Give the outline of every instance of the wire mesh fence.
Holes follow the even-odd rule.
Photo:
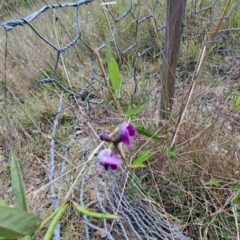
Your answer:
[[[129,100],[129,95],[133,94],[138,99],[153,97],[147,111],[149,116],[153,119],[157,119],[159,114],[159,99],[163,42],[164,42],[166,1],[155,0],[149,1],[119,1],[115,4],[103,4],[107,1],[82,0],[73,3],[53,4],[46,5],[39,10],[24,18],[6,22],[2,25],[6,31],[14,30],[16,26],[27,25],[52,51],[49,57],[46,61],[48,68],[39,72],[46,77],[38,81],[39,86],[46,85],[55,86],[59,94],[58,108],[52,125],[50,147],[50,163],[49,176],[50,190],[55,209],[57,209],[61,200],[68,192],[71,187],[75,187],[80,205],[87,208],[94,208],[103,213],[117,213],[122,218],[110,223],[106,220],[96,221],[83,214],[85,233],[85,239],[97,239],[106,237],[108,239],[188,239],[178,228],[168,221],[164,213],[152,205],[146,200],[134,199],[131,195],[132,174],[122,169],[118,172],[106,171],[99,166],[96,160],[85,164],[92,150],[99,146],[98,134],[107,126],[115,126],[121,122],[120,117],[113,110],[113,102],[109,96],[106,86],[107,76],[104,69],[106,65],[105,40],[104,33],[110,44],[113,56],[117,59],[123,77],[124,89],[123,95],[119,100],[123,107]],[[186,14],[183,27],[183,34],[177,70],[177,80],[176,89],[189,86],[195,67],[199,60],[198,55],[201,46],[209,43],[206,36],[213,34],[216,26],[221,21],[222,11],[226,3],[219,0],[213,1],[189,1],[187,5]],[[202,76],[202,82],[206,81],[216,85],[222,76],[238,74],[232,67],[234,61],[240,58],[240,51],[239,28],[236,23],[240,7],[240,1],[236,0],[224,20],[219,34],[212,45]],[[57,40],[46,33],[38,30],[38,18],[50,20],[44,15],[47,11],[54,21],[45,24],[54,24],[54,31],[67,33],[65,37],[58,34]],[[62,124],[62,119],[69,115],[73,116],[71,121],[72,129],[66,141],[59,140],[58,131]],[[67,23],[63,22],[60,12],[67,8],[71,9],[66,13],[69,18]],[[55,239],[61,239],[61,228],[60,223],[54,231]],[[95,13],[96,9],[101,13],[101,17]],[[83,171],[77,171],[83,166],[85,167]],[[149,126],[155,123],[149,120]],[[79,187],[73,184],[78,181]],[[129,158],[132,153],[128,152]]]

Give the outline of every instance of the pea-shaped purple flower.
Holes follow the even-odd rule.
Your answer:
[[[98,155],[98,160],[101,165],[104,166],[105,170],[111,169],[113,170],[117,170],[118,167],[119,166],[117,165],[122,163],[122,160],[110,149],[102,149]]]
[[[134,126],[125,122],[123,122],[120,126],[120,133],[117,137],[113,138],[105,134],[100,134],[99,136],[102,141],[113,143],[113,148],[111,149],[107,149],[101,150],[99,154],[98,155],[98,160],[101,165],[104,166],[105,170],[111,169],[113,170],[117,170],[118,166],[118,164],[121,164],[123,159],[126,165],[128,165],[127,164],[119,147],[119,144],[122,142],[128,146],[131,146],[131,138],[135,138],[137,136],[137,132]]]
[[[134,126],[130,124],[126,123],[128,122],[123,122],[120,126],[120,136],[121,140],[128,146],[129,146],[133,145],[131,143],[131,138],[135,138],[137,136],[137,132]]]

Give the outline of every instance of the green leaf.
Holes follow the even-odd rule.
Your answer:
[[[144,162],[156,154],[156,152],[152,152],[148,150],[147,150],[137,157],[131,165],[130,167],[133,168],[142,167],[146,167],[146,166],[142,164]]]
[[[58,212],[59,209],[60,211],[61,207],[65,205],[67,201],[65,200],[64,200],[57,210],[57,211],[54,211],[54,204],[52,205],[51,206],[48,210],[48,214],[45,218],[41,223],[40,228],[43,228],[46,224],[47,223],[53,218],[55,217]]]
[[[170,149],[169,149],[168,153],[171,155],[175,155],[177,151],[175,143],[174,143]]]
[[[11,158],[11,162],[10,167],[11,173],[12,185],[16,201],[16,208],[22,209],[23,210],[28,211],[27,203],[26,198],[25,189],[22,176],[21,170],[15,155],[13,154]]]
[[[145,128],[136,122],[131,122],[135,127],[136,128],[138,133],[147,137],[152,138],[156,140],[161,140],[161,138],[157,135],[151,131]]]
[[[30,236],[25,236],[25,238],[23,239],[28,240],[32,240],[32,237]]]
[[[96,212],[92,212],[84,208],[77,204],[78,203],[73,202],[74,207],[81,213],[82,213],[88,216],[100,219],[119,219],[120,217],[116,215],[112,214],[104,214]]]
[[[152,197],[156,197],[160,195],[158,194],[160,193],[156,192],[150,190],[148,194]]]
[[[238,96],[236,100],[235,107],[236,105],[236,107],[240,105],[240,96]]]
[[[232,203],[234,204],[238,204],[239,206],[240,200],[240,193],[238,193],[235,197]]]
[[[111,49],[108,41],[106,37],[105,36],[106,40],[106,50],[107,58],[108,68],[109,66],[109,65],[111,57]]]
[[[114,58],[111,58],[109,62],[109,69],[108,67],[110,81],[110,85],[113,91],[113,96],[117,98],[120,94],[122,91],[122,83],[120,73],[117,62],[116,62]]]
[[[208,183],[207,181],[207,185],[213,186],[214,185],[218,185],[224,181],[221,179],[214,179],[212,178]]]
[[[127,113],[128,117],[130,117],[134,115],[135,115],[141,111],[146,104],[152,100],[152,98],[149,98],[145,100],[136,107],[137,108],[132,109],[131,107],[130,111],[129,109]]]
[[[232,189],[230,190],[236,191],[240,190],[240,184],[234,184],[233,185],[232,184],[230,188]]]
[[[133,169],[134,168],[141,168],[139,167],[144,168],[147,166],[143,164],[133,164],[129,167]]]
[[[67,207],[67,204],[64,205],[60,208],[59,208],[57,213],[53,220],[52,221],[44,237],[44,240],[48,240],[52,239],[52,237],[54,230],[56,226],[59,222],[61,220],[62,216],[64,213]]]
[[[7,207],[8,207],[8,206],[5,201],[1,198],[0,199],[0,206]]]
[[[33,214],[27,212],[20,209],[0,206],[0,237],[5,238],[14,239],[23,237],[29,235],[33,234],[39,227],[41,219],[37,216]]]

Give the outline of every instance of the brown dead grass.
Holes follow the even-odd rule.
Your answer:
[[[126,155],[130,157],[139,153],[139,149],[157,151],[155,158],[150,161],[147,170],[138,170],[134,173],[140,178],[147,173],[148,175],[138,183],[145,196],[153,200],[169,219],[174,219],[187,235],[195,239],[217,239],[219,231],[226,232],[230,238],[236,238],[236,226],[233,216],[233,201],[239,191],[240,172],[239,161],[240,120],[239,109],[234,107],[234,101],[236,97],[233,93],[240,94],[237,90],[237,75],[226,75],[221,81],[221,85],[210,87],[199,80],[182,124],[176,138],[176,145],[177,151],[175,155],[169,155],[168,150],[179,119],[182,100],[187,94],[187,90],[180,89],[176,94],[176,99],[172,117],[169,121],[165,122],[161,128],[157,127],[158,120],[157,107],[145,108],[143,112],[136,117],[137,122],[158,133],[163,138],[160,144],[141,136],[134,143],[132,153],[125,148]],[[57,103],[59,98],[58,87],[37,86],[37,81],[46,75],[51,75],[52,69],[48,66],[53,66],[55,62],[56,52],[39,38],[27,27],[19,27],[8,33],[7,50],[6,81],[8,90],[6,100],[4,95],[0,95],[0,99],[3,110],[0,120],[1,132],[3,136],[0,140],[1,150],[3,154],[0,158],[0,196],[10,204],[14,204],[9,175],[9,158],[15,151],[21,163],[30,210],[38,214],[43,220],[48,215],[52,197],[48,191],[49,151],[50,133],[53,119],[57,111]],[[90,57],[94,54],[80,43],[73,50],[64,54],[59,66],[59,76],[66,87],[78,93],[86,83],[82,80],[81,75],[89,76],[91,72]],[[46,13],[33,24],[54,44],[62,46],[68,42],[70,37],[76,34],[73,27],[74,23],[72,18],[67,18],[65,23],[61,25],[61,20],[73,15],[70,9],[65,12],[57,12],[59,19],[54,18],[52,12]],[[92,130],[111,133],[117,124],[99,126],[93,122],[107,118],[111,112],[113,121],[123,119],[116,110],[105,107],[100,108],[96,106],[93,112],[93,121],[89,121]],[[83,232],[83,219],[69,210],[62,221],[66,227],[63,232],[67,239],[83,239],[79,232]],[[84,31],[87,42],[101,34],[96,29],[96,24],[105,22],[101,12],[97,16],[86,11],[86,21],[91,23]],[[67,113],[60,119],[63,126],[59,134],[61,140],[67,142],[72,129],[75,117],[71,113]],[[76,142],[70,150],[70,154],[67,171],[78,165],[78,159],[83,158],[83,151]],[[77,133],[77,140],[84,145],[87,141],[89,134],[89,125],[84,125]],[[127,100],[134,90],[136,82],[132,79],[126,83],[127,87],[123,96],[123,100]],[[0,27],[0,50],[3,56],[5,52],[5,32]],[[92,190],[89,185],[85,198],[89,197],[93,203],[90,207],[93,211],[98,211],[91,195]],[[72,107],[77,115],[82,117],[82,110],[75,101]],[[57,151],[58,163],[55,169],[60,169],[62,153],[60,147]],[[16,12],[10,19],[27,15],[27,12]],[[239,63],[235,62],[231,64],[234,72],[239,71]],[[229,188],[239,185],[233,196],[229,194]],[[37,235],[35,239],[41,239],[46,229],[42,229]],[[0,64],[0,68],[3,80],[5,72],[4,64]],[[68,192],[69,187],[65,185],[63,191],[64,195]],[[150,10],[142,6],[142,14]],[[67,176],[74,178],[77,172],[73,172]],[[33,193],[46,185],[37,195]],[[158,194],[151,196],[149,189]],[[124,28],[120,28],[119,38]],[[66,98],[63,103],[68,106]],[[97,11],[89,7],[89,11]],[[138,91],[143,87],[138,85]],[[33,10],[39,9],[35,5]],[[125,11],[124,7],[118,11]],[[98,69],[97,74],[102,75]],[[157,62],[155,67],[160,67]],[[4,56],[0,60],[4,62]],[[95,146],[89,146],[93,150]],[[55,180],[59,177],[55,174]]]

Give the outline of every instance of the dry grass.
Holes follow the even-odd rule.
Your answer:
[[[238,60],[232,61],[231,56],[218,54],[207,59],[195,86],[194,91],[177,133],[176,132],[182,112],[182,106],[188,95],[189,79],[182,82],[176,92],[176,99],[171,119],[165,122],[161,128],[158,127],[158,120],[157,102],[138,115],[135,120],[148,128],[158,132],[162,139],[160,144],[141,136],[136,141],[132,152],[125,150],[127,156],[132,158],[142,150],[150,150],[157,151],[157,155],[149,163],[147,169],[135,170],[131,173],[131,182],[126,188],[132,200],[140,198],[151,200],[150,207],[160,211],[183,230],[185,234],[194,239],[236,239],[239,232],[239,218],[240,164],[239,160],[240,144],[240,108],[235,106],[236,97],[239,96],[240,64]],[[28,27],[18,27],[8,33],[6,68],[4,64],[0,65],[1,78],[0,87],[4,90],[5,73],[7,91],[0,95],[0,102],[3,112],[0,118],[1,134],[0,143],[2,154],[0,158],[0,196],[10,204],[14,203],[9,174],[9,157],[15,151],[21,164],[27,191],[27,196],[31,211],[38,213],[43,220],[49,214],[52,201],[52,197],[47,187],[49,170],[49,145],[52,122],[56,114],[59,95],[59,86],[55,84],[37,86],[38,80],[52,75],[56,55],[56,51],[44,42]],[[94,121],[104,119],[111,114],[110,120],[123,120],[124,116],[113,108],[108,110],[107,106],[93,108],[91,120],[75,101],[72,108],[75,115],[69,110],[60,116],[60,124],[56,138],[64,144],[68,142],[77,115],[88,121],[87,125],[81,126],[77,133],[77,141],[71,146],[69,160],[65,170],[70,171],[78,166],[78,159],[83,157],[83,149],[79,143],[87,144],[90,127],[95,134],[99,128],[100,132],[111,133],[117,125],[99,126]],[[86,84],[81,75],[90,76],[92,72],[91,59],[95,53],[81,42],[62,55],[57,73],[58,81],[73,92],[79,92]],[[32,24],[51,42],[57,46],[63,46],[77,34],[73,8],[45,12]],[[104,33],[110,36],[103,11],[98,8],[98,3],[90,4],[81,12],[84,40],[94,48],[104,41]],[[62,220],[64,239],[83,239],[83,219],[69,210]],[[127,17],[120,23],[115,36],[116,43],[124,50],[134,41],[134,31],[136,24],[131,17]],[[179,71],[190,69],[199,54],[200,49],[197,40],[191,40],[182,44],[181,57],[193,54],[192,58],[180,62],[178,67]],[[136,88],[138,93],[142,88],[148,89],[143,94],[154,86],[156,80],[146,78],[136,84],[134,77],[127,82],[121,101],[126,102]],[[152,18],[140,25],[139,34],[144,35],[139,40],[138,55],[146,48],[156,31]],[[31,10],[23,8],[15,12],[8,11],[10,16],[4,16],[4,21],[25,16],[41,7],[45,2],[31,4]],[[122,57],[122,74],[126,76],[133,71],[136,51]],[[138,77],[148,69],[153,72],[161,66],[162,59],[158,58],[149,67],[144,60],[140,60],[137,67]],[[203,11],[201,23],[193,16],[189,29],[185,34],[192,36],[205,26],[205,17]],[[154,1],[143,1],[140,7],[134,6],[134,13],[140,17],[150,13]],[[236,32],[232,32],[221,47],[236,49]],[[5,62],[5,31],[0,27],[0,41],[1,63]],[[122,7],[110,6],[113,13],[119,16],[126,11],[127,2],[123,1]],[[155,13],[159,26],[164,22],[164,13],[159,5]],[[62,150],[58,145],[56,151],[57,164],[55,169],[60,169]],[[160,49],[164,33],[160,31],[157,36],[158,42],[154,48],[154,53]],[[219,1],[214,12],[214,18],[225,8],[223,1]],[[240,12],[239,7],[228,27],[238,27],[236,19]],[[170,154],[169,149],[175,133],[176,154]],[[102,73],[97,65],[95,76],[102,78]],[[73,170],[69,175],[70,179],[75,180],[77,172]],[[36,234],[36,239],[42,239],[45,229]],[[104,50],[100,54],[104,67],[106,59]],[[68,194],[69,186],[64,184],[63,194]],[[68,98],[64,95],[64,108],[68,107]],[[91,196],[92,189],[88,186],[86,197]],[[201,1],[197,8],[203,8],[206,1]],[[101,84],[97,83],[96,88],[101,95]],[[224,73],[223,62],[230,74]],[[117,50],[113,50],[114,57],[118,58]],[[136,100],[140,102],[143,95],[140,94]],[[122,38],[122,34],[129,33],[127,38]],[[188,5],[188,9],[193,9],[193,5]],[[156,94],[155,90],[149,94]],[[92,209],[96,211],[94,203]],[[93,150],[95,146],[89,146]],[[55,180],[59,177],[55,174]],[[213,46],[212,51],[216,50]]]

